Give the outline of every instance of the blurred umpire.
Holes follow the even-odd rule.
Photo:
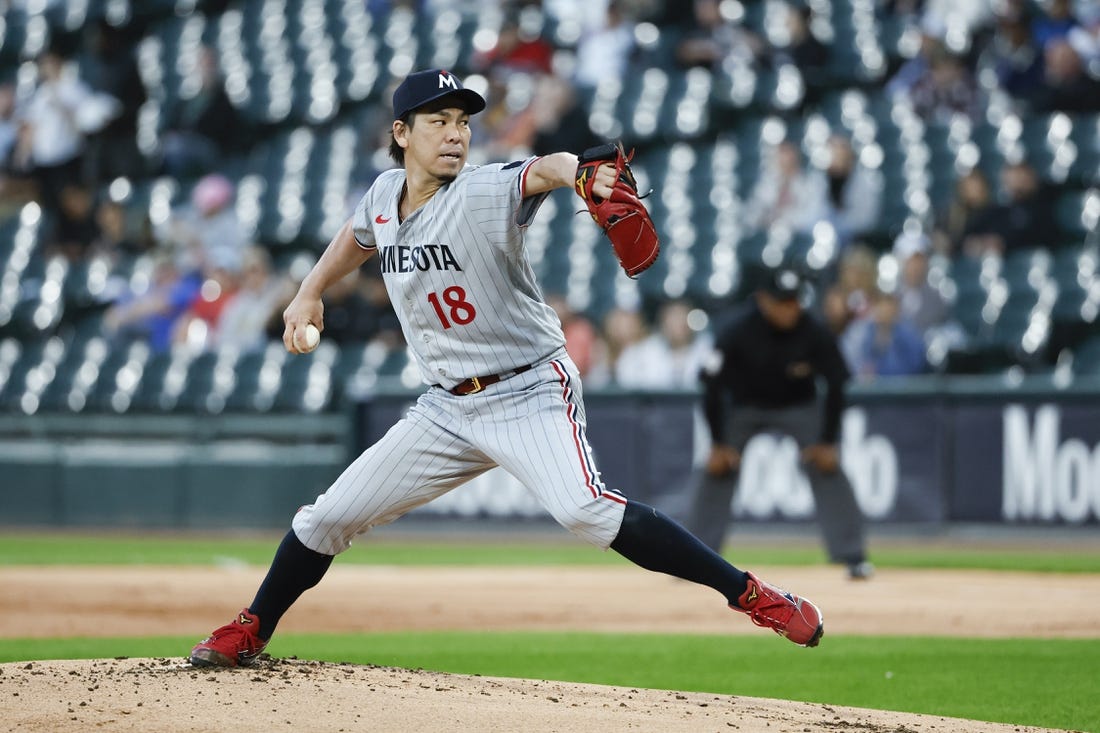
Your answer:
[[[701,374],[704,390],[704,412],[713,442],[703,478],[697,486],[687,518],[688,528],[713,549],[719,551],[729,522],[731,499],[737,483],[742,453],[747,442],[758,433],[789,434],[800,446],[803,466],[809,480],[830,561],[846,565],[850,578],[866,579],[874,572],[866,557],[863,519],[848,479],[840,465],[838,443],[848,370],[833,335],[823,324],[802,309],[804,282],[798,271],[783,269],[770,273],[766,285],[757,291],[746,309],[717,334],[715,353]],[[816,383],[819,376],[828,385],[822,407],[818,404]]]

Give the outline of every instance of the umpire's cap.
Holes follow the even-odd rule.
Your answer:
[[[786,268],[780,268],[770,272],[764,285],[763,289],[774,297],[783,300],[791,300],[800,299],[804,292],[806,283],[804,278],[797,270]]]
[[[464,87],[458,77],[443,69],[431,69],[410,74],[395,90],[393,96],[394,119],[400,119],[413,110],[446,96],[453,96],[458,99],[462,108],[469,114],[474,114],[483,110],[486,106],[486,102],[480,94]]]

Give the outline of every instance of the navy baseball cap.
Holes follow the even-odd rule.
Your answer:
[[[792,269],[779,269],[771,272],[765,285],[764,290],[776,298],[786,300],[798,299],[802,296],[805,284],[804,279],[800,273]]]
[[[462,108],[469,114],[474,114],[483,110],[486,106],[486,102],[480,94],[464,87],[458,77],[443,69],[434,69],[412,73],[394,91],[393,98],[394,119],[400,119],[409,112],[448,95],[458,98]]]

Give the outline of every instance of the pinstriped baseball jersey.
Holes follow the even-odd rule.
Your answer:
[[[424,382],[451,387],[469,377],[507,372],[519,366],[536,363],[565,346],[560,324],[552,308],[545,304],[523,246],[524,231],[546,195],[523,198],[523,180],[534,158],[513,163],[469,166],[404,221],[399,220],[398,209],[405,182],[405,170],[395,168],[380,175],[357,206],[352,222],[358,246],[377,252],[385,285]]]
[[[292,524],[298,537],[310,549],[331,555],[345,550],[355,536],[394,519],[498,465],[520,480],[560,524],[591,543],[606,549],[619,534],[627,498],[604,486],[588,445],[580,375],[565,350],[560,324],[552,309],[544,304],[523,246],[523,232],[545,196],[523,197],[523,183],[532,160],[467,168],[401,223],[398,211],[406,180],[404,169],[383,172],[361,201],[351,221],[358,246],[377,252],[386,286],[425,382],[433,385],[386,435],[360,455],[315,503],[300,509]],[[533,367],[496,382],[475,393],[457,396],[448,389],[469,377],[506,373],[526,364]]]

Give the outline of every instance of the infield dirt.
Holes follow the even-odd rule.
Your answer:
[[[458,675],[367,666],[269,659],[253,669],[210,672],[186,667],[182,648],[178,659],[38,662],[0,665],[0,731],[362,731],[619,731],[690,732],[705,731],[859,731],[866,733],[1034,732],[1040,729],[890,712],[730,696]],[[630,567],[532,568],[435,568],[338,565],[285,616],[280,631],[335,632],[442,629],[555,630],[768,634],[727,609],[714,591]],[[763,577],[813,598],[824,610],[828,634],[887,634],[1074,637],[1095,634],[1095,626],[1081,621],[1097,616],[1100,576],[968,571],[888,570],[866,583],[848,582],[836,568],[755,568]],[[197,640],[232,616],[262,579],[263,567],[139,567],[11,567],[0,569],[0,638],[28,637],[193,634]],[[1024,589],[1045,600],[1042,616],[1005,601]]]
[[[248,670],[195,670],[178,659],[117,660],[42,662],[0,665],[0,682],[6,695],[15,695],[0,705],[5,714],[0,730],[35,733],[100,730],[125,731],[269,733],[273,731],[381,731],[389,733],[448,732],[493,733],[597,731],[601,732],[694,733],[717,731],[788,733],[808,731],[856,731],[863,733],[1039,733],[1040,729],[818,704],[545,681],[482,677],[368,666],[265,659]]]

